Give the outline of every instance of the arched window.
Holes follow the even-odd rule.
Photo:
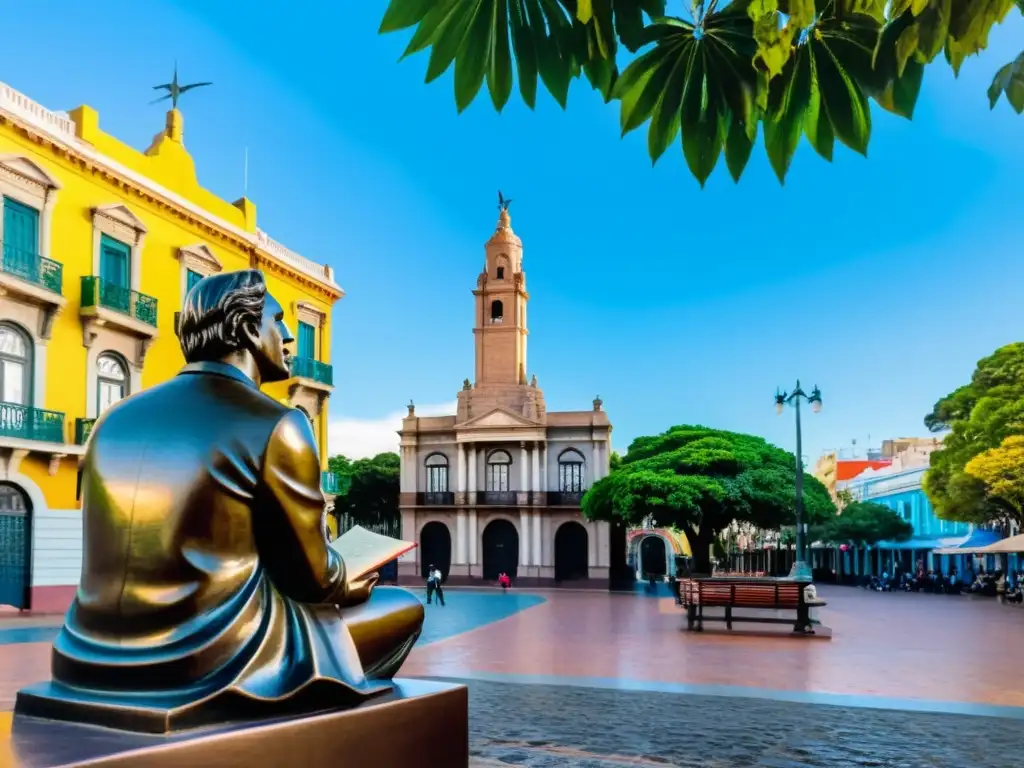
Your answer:
[[[448,460],[444,454],[439,453],[435,453],[428,456],[425,461],[427,476],[427,493],[447,493],[449,489]]]
[[[102,415],[105,411],[128,395],[128,377],[126,367],[119,357],[109,353],[99,355],[97,362],[97,395],[98,399],[97,416]]]
[[[503,319],[503,303],[499,300],[494,300],[491,304],[491,323],[500,323]]]
[[[20,405],[28,406],[32,404],[31,386],[32,356],[33,350],[31,340],[20,328],[9,323],[0,323],[0,401]]]
[[[564,493],[583,493],[584,489],[584,456],[578,451],[569,447],[558,456],[559,478],[559,492]]]
[[[506,492],[510,490],[509,485],[510,470],[512,462],[511,456],[505,450],[497,450],[488,455],[487,463],[486,490],[490,492]]]

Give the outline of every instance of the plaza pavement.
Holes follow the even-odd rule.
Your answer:
[[[820,768],[872,766],[879,768],[999,768],[1017,763],[1024,740],[1024,666],[1015,661],[1024,622],[1024,610],[988,600],[918,594],[877,594],[858,589],[825,587],[818,591],[828,602],[820,617],[834,632],[832,640],[699,634],[684,632],[682,615],[671,599],[590,592],[447,590],[448,606],[429,605],[423,637],[403,669],[403,675],[459,680],[470,686],[473,767],[520,765],[532,768],[609,768],[661,766]],[[0,621],[0,707],[10,709],[17,688],[48,675],[49,645],[60,618]]]

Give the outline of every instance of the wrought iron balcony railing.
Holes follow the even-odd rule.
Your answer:
[[[417,503],[421,505],[438,506],[454,505],[455,501],[455,494],[452,492],[436,492],[422,492],[418,493]]]
[[[548,506],[579,506],[586,491],[562,491],[558,492],[548,492]]]
[[[324,363],[311,358],[301,357],[293,357],[291,361],[291,371],[293,376],[309,379],[316,381],[329,386],[333,386],[333,369],[330,364]]]
[[[133,290],[103,280],[95,276],[86,276],[82,279],[82,295],[81,304],[83,308],[96,306],[105,308],[125,314],[139,321],[155,327],[157,323],[157,299]]]
[[[64,443],[64,413],[46,410],[23,405],[5,402],[0,402],[0,436],[54,443]]]
[[[2,243],[2,260],[0,260],[0,270],[26,281],[42,287],[57,294],[62,294],[63,268],[62,264],[29,251],[24,250],[7,243]]]
[[[478,502],[484,505],[507,506],[517,506],[517,491],[485,491],[478,494]]]
[[[75,421],[75,443],[79,445],[85,445],[96,422],[96,418],[77,418]]]

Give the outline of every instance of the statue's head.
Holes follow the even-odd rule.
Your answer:
[[[242,270],[214,275],[202,279],[187,293],[180,317],[179,338],[186,362],[239,362],[250,356],[263,382],[281,381],[290,377],[290,356],[284,345],[295,340],[283,319],[283,309],[278,301],[268,293],[264,275],[258,270]]]

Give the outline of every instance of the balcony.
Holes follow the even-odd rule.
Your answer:
[[[157,299],[133,290],[103,280],[95,276],[81,277],[81,301],[80,312],[85,332],[85,346],[90,346],[97,336],[99,327],[112,329],[141,340],[139,355],[136,363],[140,368],[144,363],[145,353],[152,342],[157,336]]]
[[[88,440],[96,421],[94,418],[77,418],[75,421],[75,444],[84,446]]]
[[[42,308],[44,313],[39,334],[45,339],[49,339],[54,317],[66,303],[66,299],[62,296],[63,266],[58,262],[1,242],[2,252],[0,259],[0,294],[6,293],[16,300]]]
[[[427,506],[450,506],[455,504],[455,494],[452,492],[421,492],[417,494],[417,504]]]
[[[333,389],[333,369],[331,365],[311,358],[301,357],[293,357],[291,361],[291,371],[293,377],[310,381]]]
[[[478,503],[490,506],[517,506],[517,491],[483,491],[478,494]]]
[[[64,413],[45,410],[12,403],[0,402],[0,438],[9,438],[59,444],[64,444]]]
[[[548,492],[548,506],[571,506],[576,507],[580,506],[581,501],[586,491],[575,491],[571,492]]]
[[[3,243],[2,252],[2,269],[4,273],[45,289],[58,295],[62,295],[63,267],[60,263],[33,253]]]
[[[103,280],[95,276],[86,276],[82,279],[82,298],[81,303],[83,310],[88,307],[107,309],[126,315],[137,322],[156,327],[157,323],[157,299],[141,293]]]

